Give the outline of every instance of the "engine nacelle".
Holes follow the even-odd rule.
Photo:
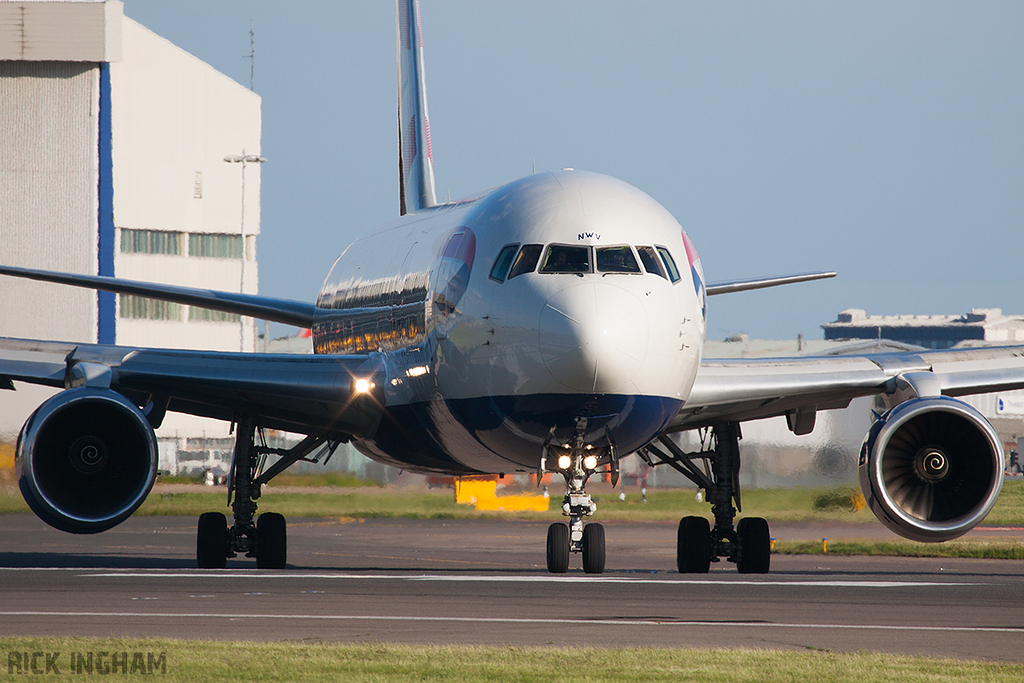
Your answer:
[[[81,387],[63,391],[42,404],[27,420],[19,435],[16,456],[16,470],[22,495],[35,514],[54,528],[73,533],[95,533],[107,530],[125,520],[139,507],[153,486],[158,464],[157,441],[151,425],[137,407],[122,395],[110,390]]]
[[[961,401],[946,397],[910,399],[888,411],[873,424],[862,447],[859,468],[860,482],[866,501],[878,519],[890,530],[909,539],[925,542],[939,542],[959,537],[981,522],[993,507],[1001,489],[1003,478],[1003,452],[1000,440],[992,426],[977,410]]]

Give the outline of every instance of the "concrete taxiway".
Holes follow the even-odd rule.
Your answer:
[[[608,568],[602,576],[585,575],[576,556],[567,575],[547,574],[543,554],[546,524],[533,522],[426,520],[292,520],[289,525],[289,570],[257,571],[252,560],[234,559],[225,570],[194,570],[195,521],[187,518],[134,518],[104,534],[79,537],[58,532],[27,515],[0,516],[0,635],[70,635],[265,640],[320,640],[543,645],[733,647],[856,650],[1024,661],[1024,563],[1014,561],[774,555],[770,575],[740,576],[729,562],[718,563],[707,576],[681,575],[674,571],[674,524],[607,522]],[[850,536],[851,529],[779,524],[772,528],[778,538]],[[975,531],[1024,538],[1024,529]]]

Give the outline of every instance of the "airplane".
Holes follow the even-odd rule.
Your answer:
[[[959,537],[982,521],[999,496],[1003,478],[1003,444],[987,420],[958,396],[1024,388],[1024,346],[751,360],[704,359],[709,297],[835,276],[830,272],[707,283],[693,242],[674,216],[644,192],[610,176],[570,169],[536,173],[456,201],[438,202],[435,190],[418,0],[396,0],[399,65],[399,217],[350,245],[334,263],[314,303],[89,275],[0,266],[5,275],[194,305],[311,329],[315,354],[306,356],[141,348],[42,340],[0,339],[0,386],[14,390],[13,380],[62,388],[28,418],[18,438],[15,473],[27,504],[45,523],[69,533],[98,533],[129,518],[150,492],[158,470],[155,432],[168,410],[233,422],[236,442],[228,485],[233,521],[218,511],[199,516],[196,557],[199,568],[223,568],[230,556],[254,557],[258,568],[281,569],[287,565],[287,528],[282,514],[256,511],[262,485],[299,460],[319,460],[348,442],[372,459],[408,470],[452,476],[513,473],[558,474],[566,482],[561,521],[549,525],[545,554],[549,572],[565,573],[572,555],[580,554],[585,573],[603,573],[606,556],[605,534],[585,485],[595,473],[617,481],[621,459],[630,455],[680,471],[705,493],[713,518],[684,516],[677,530],[677,568],[682,573],[706,573],[724,557],[742,573],[767,573],[771,562],[769,524],[761,517],[740,517],[741,423],[782,415],[797,436],[812,432],[818,411],[844,408],[857,396],[881,396],[888,409],[871,425],[860,454],[859,475],[866,501],[883,526],[907,538],[934,543]],[[268,428],[306,435],[291,449],[269,449],[263,436]],[[702,448],[686,453],[672,437],[681,431],[698,431]]]

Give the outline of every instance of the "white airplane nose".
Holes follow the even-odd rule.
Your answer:
[[[648,344],[648,319],[642,303],[637,297],[618,286],[602,283],[582,283],[563,289],[548,300],[541,313],[539,324],[539,345],[544,363],[555,379],[571,390],[592,393],[624,390],[640,369],[646,357]]]

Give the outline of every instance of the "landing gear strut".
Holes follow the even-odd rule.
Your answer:
[[[736,512],[741,511],[740,490],[738,476],[740,464],[739,449],[740,431],[738,423],[730,422],[716,425],[711,429],[715,449],[693,453],[685,453],[665,435],[639,453],[651,466],[666,464],[681,472],[706,492],[714,518],[714,527],[703,517],[685,517],[680,521],[677,538],[677,568],[682,573],[708,573],[711,562],[718,562],[721,556],[737,564],[738,573],[768,573],[770,565],[770,531],[766,519],[755,517],[743,518],[734,526]],[[704,460],[703,469],[696,464],[695,460]]]
[[[583,518],[593,515],[597,507],[585,489],[585,485],[597,466],[598,457],[590,453],[584,442],[587,418],[578,418],[576,428],[576,435],[572,444],[566,444],[563,452],[558,453],[558,470],[563,476],[567,490],[563,500],[562,513],[569,518],[569,524],[555,523],[549,526],[547,540],[547,567],[550,573],[565,573],[568,569],[570,553],[583,553],[583,568],[586,573],[603,573],[605,565],[605,535],[603,526],[597,523],[584,524]],[[613,453],[613,463],[617,462]]]
[[[329,440],[326,435],[310,436],[291,449],[285,450],[256,446],[254,442],[257,426],[253,417],[244,416],[236,423],[236,443],[231,472],[228,482],[228,502],[232,509],[234,521],[229,528],[225,515],[216,511],[200,515],[197,534],[197,564],[199,568],[224,568],[228,558],[241,554],[255,558],[259,569],[284,569],[287,563],[287,535],[285,518],[278,513],[266,512],[256,517],[257,503],[263,485],[279,473],[298,460],[318,462],[323,453],[309,460],[305,457],[326,443],[326,457],[330,457],[339,442]],[[260,474],[263,458],[269,454],[282,456],[275,464]]]

